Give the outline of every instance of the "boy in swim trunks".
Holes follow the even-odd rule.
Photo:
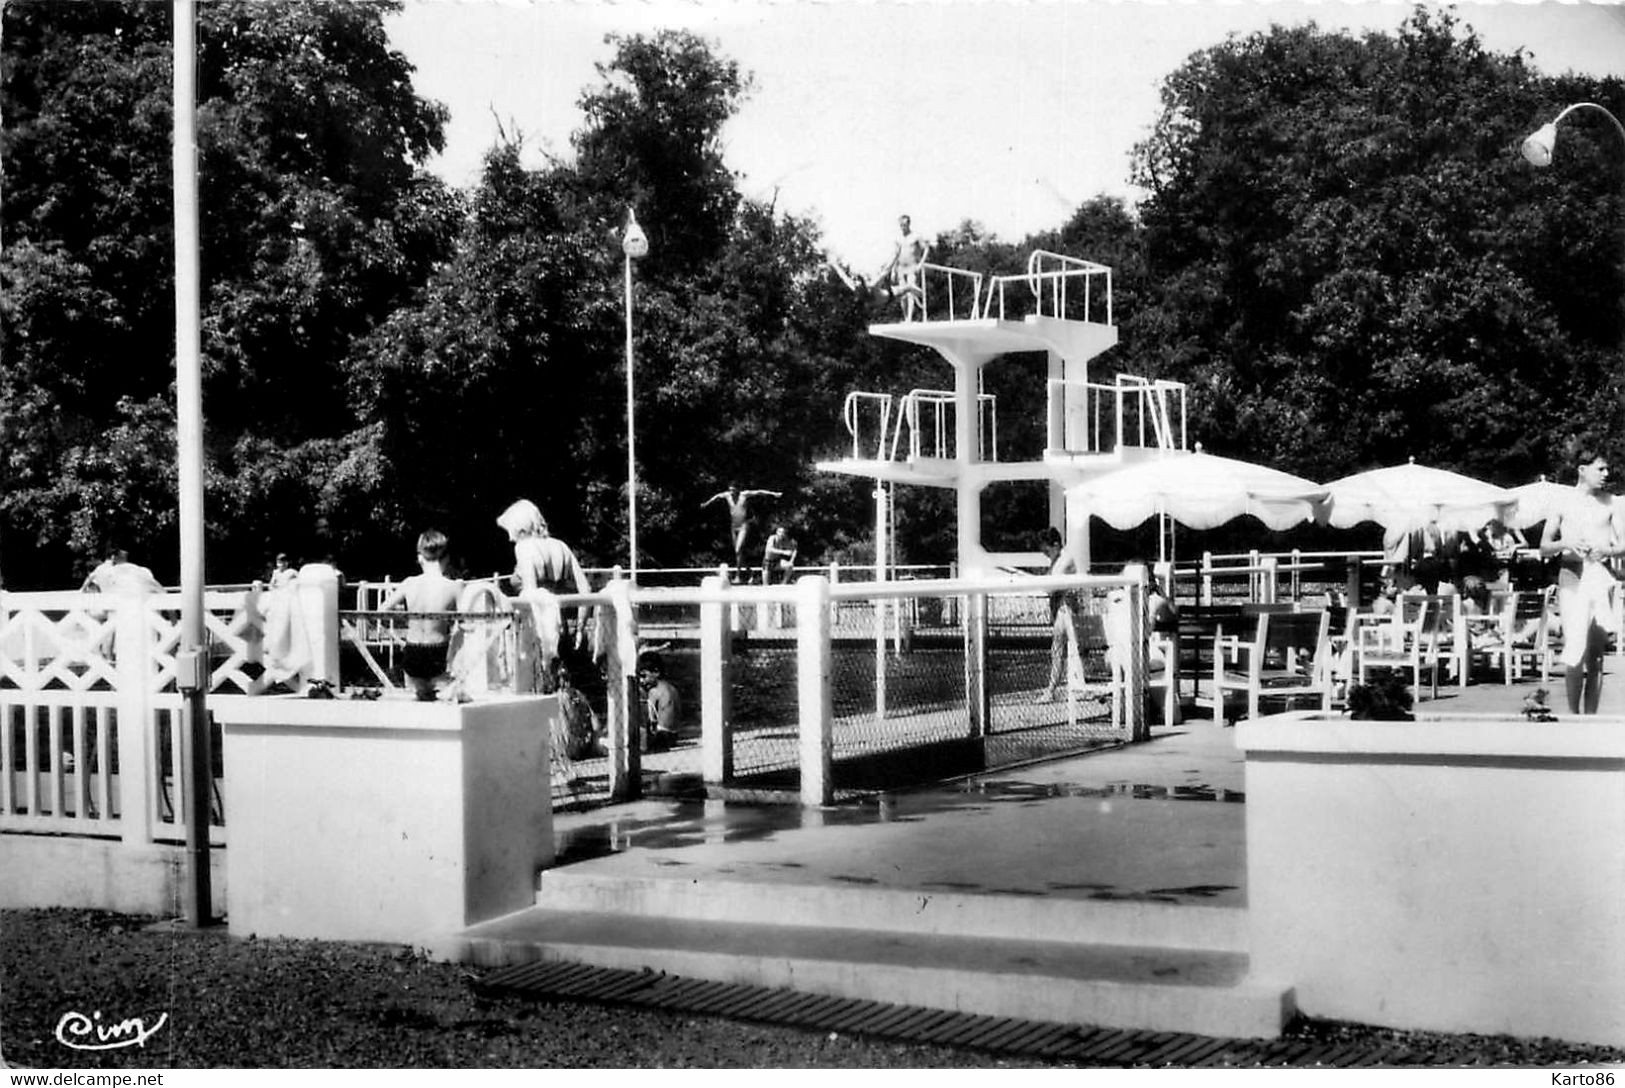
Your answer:
[[[1541,557],[1558,557],[1561,563],[1557,593],[1559,616],[1562,626],[1566,697],[1571,714],[1596,714],[1599,705],[1603,658],[1609,632],[1615,628],[1613,597],[1617,585],[1605,562],[1625,553],[1625,512],[1604,489],[1610,472],[1606,459],[1588,452],[1580,454],[1576,490],[1547,520],[1540,547]]]
[[[419,701],[432,701],[436,696],[435,684],[446,672],[452,617],[448,614],[455,611],[462,587],[461,583],[445,576],[443,568],[447,550],[447,538],[437,530],[429,529],[418,537],[417,555],[422,573],[407,578],[380,603],[379,611],[389,611],[404,602],[408,616],[407,637],[402,656],[403,669]]]

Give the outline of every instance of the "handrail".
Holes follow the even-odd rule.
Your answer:
[[[948,429],[945,409],[957,402],[954,391],[916,388],[902,398],[901,418],[907,424],[910,435],[909,449],[911,458],[918,459],[922,454],[921,445],[922,429],[919,418],[920,404],[928,404],[935,408],[935,458],[948,458],[947,439]],[[979,447],[983,429],[983,407],[991,408],[992,429],[990,437],[991,461],[998,461],[997,438],[996,394],[979,393],[977,426]],[[897,460],[897,449],[903,427],[894,428],[890,458]],[[982,454],[978,448],[977,457]]]
[[[1044,250],[1036,250],[1029,255],[1027,272],[1020,274],[991,277],[987,282],[978,316],[986,319],[994,316],[994,303],[997,298],[997,316],[999,320],[1011,319],[1005,288],[1016,283],[1024,284],[1034,297],[1036,315],[1064,319],[1068,313],[1068,287],[1071,281],[1082,279],[1084,320],[1088,320],[1093,309],[1092,282],[1097,277],[1105,277],[1105,324],[1112,325],[1111,270],[1109,266]]]
[[[886,436],[890,421],[892,398],[890,394],[861,391],[851,391],[848,395],[843,406],[843,420],[853,440],[853,459],[862,459],[859,428],[859,405],[866,400],[879,401],[879,433],[876,444],[875,460],[883,459],[886,447]]]
[[[1128,445],[1126,433],[1129,426],[1138,425],[1137,446],[1146,446],[1146,424],[1149,419],[1156,449],[1181,450],[1187,448],[1187,388],[1184,383],[1161,379],[1148,379],[1134,375],[1119,374],[1112,385],[1084,380],[1050,378],[1047,388],[1049,418],[1053,429],[1051,448],[1071,452],[1108,452],[1114,448]],[[1069,391],[1082,393],[1084,429],[1081,444],[1067,442],[1065,397]],[[1103,440],[1101,423],[1098,418],[1101,401],[1109,397],[1114,402],[1116,444],[1110,446]],[[1178,396],[1178,420],[1176,428],[1173,410],[1169,405],[1170,395]],[[1128,418],[1130,408],[1135,409],[1135,419]]]
[[[930,289],[933,278],[946,279],[947,307],[947,320],[958,320],[958,304],[955,288],[957,282],[967,280],[970,294],[969,316],[974,319],[977,315],[977,303],[981,293],[981,287],[984,277],[982,273],[924,261],[921,266],[920,285],[922,297],[921,313],[923,317],[929,317]]]
[[[828,595],[834,601],[915,598],[977,594],[993,596],[1024,596],[1071,589],[1127,587],[1140,584],[1137,575],[1106,574],[1028,575],[1004,578],[962,578],[922,581],[899,581],[829,584]],[[634,605],[651,605],[679,603],[706,604],[735,604],[790,603],[797,600],[800,591],[797,583],[770,586],[742,585],[722,588],[694,587],[636,587],[629,592]]]

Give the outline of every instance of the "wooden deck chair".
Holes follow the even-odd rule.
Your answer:
[[[1422,692],[1421,674],[1424,668],[1436,669],[1439,662],[1428,654],[1429,635],[1427,623],[1431,602],[1425,595],[1401,594],[1396,600],[1396,611],[1383,622],[1359,626],[1357,630],[1358,639],[1355,658],[1358,683],[1365,686],[1369,672],[1375,669],[1393,669],[1410,671],[1413,692],[1419,700]]]
[[[1523,679],[1526,664],[1531,673],[1540,667],[1545,642],[1550,590],[1546,590],[1508,592],[1500,596],[1499,606],[1488,616],[1469,621],[1470,635],[1476,641],[1472,651],[1473,657],[1500,671],[1505,685]]]
[[[1322,710],[1331,709],[1331,668],[1330,615],[1325,609],[1303,612],[1264,612],[1253,618],[1251,635],[1228,645],[1226,653],[1216,657],[1214,677],[1215,701],[1222,708],[1226,691],[1245,691],[1248,719],[1257,720],[1261,700],[1266,697],[1314,697]],[[1234,660],[1225,661],[1233,651]]]
[[[1550,586],[1545,589],[1542,619],[1536,632],[1536,644],[1533,657],[1540,661],[1538,679],[1545,679],[1553,674],[1555,660],[1560,659],[1564,646],[1564,637],[1562,619],[1555,586]]]
[[[1458,687],[1465,688],[1469,682],[1470,648],[1467,636],[1466,618],[1462,608],[1463,599],[1459,593],[1429,595],[1428,618],[1425,627],[1427,637],[1425,651],[1433,664],[1429,669],[1431,676],[1432,697],[1437,698],[1441,666],[1454,679]]]

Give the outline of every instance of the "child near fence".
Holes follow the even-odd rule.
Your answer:
[[[409,614],[406,643],[403,649],[403,669],[418,701],[432,701],[436,696],[436,683],[446,676],[452,619],[461,589],[461,583],[447,577],[443,569],[448,541],[438,530],[430,529],[420,535],[416,548],[421,573],[404,579],[380,604],[379,611],[388,611],[404,603]]]

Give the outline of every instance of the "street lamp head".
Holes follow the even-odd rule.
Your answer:
[[[1549,122],[1525,139],[1521,148],[1522,155],[1529,162],[1538,167],[1549,166],[1552,160],[1557,134],[1556,122]]]
[[[648,253],[649,246],[647,237],[636,220],[635,213],[629,212],[629,218],[627,227],[623,237],[623,251],[628,258],[637,259],[644,257]]]

